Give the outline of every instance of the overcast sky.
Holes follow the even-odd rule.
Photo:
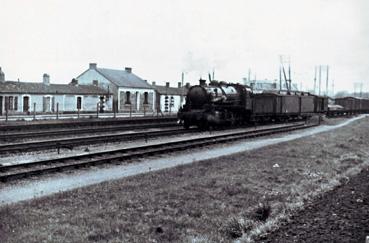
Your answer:
[[[367,90],[369,81],[369,5],[367,0],[211,0],[82,0],[0,0],[0,64],[8,80],[41,81],[43,72],[50,73],[52,83],[66,83],[87,69],[89,62],[96,62],[99,67],[116,68],[132,67],[134,72],[144,79],[161,83],[170,81],[174,84],[180,81],[182,71],[186,73],[185,79],[193,84],[197,83],[200,76],[207,79],[207,73],[215,69],[215,79],[239,82],[247,75],[249,67],[257,79],[278,79],[279,55],[290,56],[294,82],[312,86],[314,77],[314,65],[330,65],[330,79],[335,81],[335,90],[353,90],[355,82],[364,82]]]

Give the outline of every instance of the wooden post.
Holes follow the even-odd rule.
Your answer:
[[[113,110],[113,115],[115,119],[116,117],[116,109],[114,103],[113,104],[113,108],[112,106]]]
[[[130,119],[132,116],[132,104],[130,104]]]
[[[33,110],[33,120],[37,119],[36,118],[36,104],[34,101]]]
[[[79,120],[80,116],[80,108],[78,108],[77,111],[77,117]]]
[[[96,113],[98,119],[99,117],[99,103],[97,103],[96,109]]]
[[[144,117],[146,113],[146,106],[147,105],[143,104],[144,112]]]
[[[59,117],[59,102],[57,102],[56,107],[56,118],[58,121]]]

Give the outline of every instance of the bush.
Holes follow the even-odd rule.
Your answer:
[[[254,219],[261,221],[266,221],[266,219],[270,216],[271,212],[271,207],[269,203],[260,203],[256,209],[255,210],[252,216],[253,216]]]
[[[243,225],[235,218],[231,218],[230,220],[226,222],[223,226],[221,230],[222,233],[228,237],[234,239],[241,237],[243,233]]]

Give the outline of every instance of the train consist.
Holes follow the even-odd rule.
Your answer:
[[[211,81],[207,85],[205,80],[200,80],[200,84],[190,87],[187,94],[186,102],[182,109],[178,112],[178,118],[182,121],[185,128],[192,126],[196,126],[200,128],[207,128],[213,126],[230,126],[238,124],[245,124],[260,121],[283,121],[308,118],[316,114],[326,114],[329,112],[332,114],[338,114],[356,109],[355,112],[364,112],[369,110],[369,105],[368,100],[361,99],[359,103],[357,101],[353,102],[348,97],[340,99],[338,102],[343,108],[336,111],[329,111],[328,107],[328,97],[315,95],[305,92],[293,92],[289,91],[279,92],[266,92],[255,94],[248,86],[223,82]]]
[[[369,99],[360,98],[354,97],[343,97],[341,98],[336,98],[335,100],[335,104],[338,105],[339,109],[329,109],[328,114],[328,115],[333,116],[337,115],[350,114],[365,113],[369,113]]]

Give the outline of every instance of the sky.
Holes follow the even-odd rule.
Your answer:
[[[119,69],[126,67],[132,67],[134,73],[150,82],[155,81],[160,84],[170,82],[174,85],[181,80],[181,73],[185,72],[185,81],[196,85],[200,77],[207,78],[209,73],[215,72],[215,79],[241,83],[243,77],[247,77],[250,69],[252,78],[273,80],[279,78],[280,55],[285,60],[290,59],[292,74],[292,80],[306,89],[313,87],[314,69],[316,65],[329,65],[330,91],[334,80],[334,91],[344,90],[353,91],[356,83],[363,82],[363,90],[369,90],[369,5],[368,0],[189,0],[0,0],[0,65],[5,73],[7,80],[41,81],[43,73],[50,74],[52,83],[68,83],[88,68],[89,63],[94,62],[100,67]],[[325,74],[323,69],[322,78],[325,83]]]

